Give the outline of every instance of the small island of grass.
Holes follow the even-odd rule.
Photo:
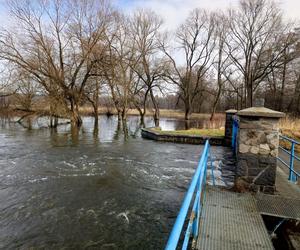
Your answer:
[[[175,131],[169,130],[162,130],[159,128],[153,128],[150,130],[152,130],[162,135],[164,134],[173,135],[192,136],[196,136],[215,137],[223,137],[225,132],[226,131],[222,128],[220,129],[201,129],[193,128],[186,130],[173,130]]]
[[[207,139],[209,139],[211,145],[224,145],[225,131],[223,128],[217,129],[201,129],[193,128],[186,130],[162,130],[159,128],[143,128],[142,131],[142,137],[148,139],[159,141],[167,142],[180,143],[195,144],[199,145],[200,144],[204,144]]]

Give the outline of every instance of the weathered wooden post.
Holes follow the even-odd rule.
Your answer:
[[[286,114],[261,107],[252,107],[239,111],[237,114],[239,118],[238,148],[237,152],[236,187],[238,189],[244,189],[256,192],[274,193],[275,189],[276,170],[279,141],[279,119]]]
[[[232,137],[233,120],[233,116],[237,113],[237,110],[231,109],[226,111],[225,130],[225,146],[229,146],[231,145]]]

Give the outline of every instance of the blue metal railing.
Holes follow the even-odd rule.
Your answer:
[[[194,240],[198,235],[199,227],[199,223],[201,211],[203,204],[203,200],[205,192],[207,165],[208,159],[210,155],[210,145],[207,139],[199,163],[190,185],[186,194],[182,205],[172,230],[167,243],[165,250],[174,250],[177,248],[181,233],[184,226],[185,222],[193,197],[195,197],[190,218],[185,234],[184,240],[182,245],[182,249],[187,249],[191,237],[192,235]],[[212,162],[211,162],[212,176],[213,178],[213,173]],[[209,160],[211,161],[211,156]],[[213,182],[214,184],[214,177]]]
[[[289,161],[289,163],[286,162],[278,156],[277,159],[284,164],[283,165],[289,168],[289,181],[294,182],[294,183],[297,182],[298,177],[300,177],[300,173],[296,172],[294,169],[294,161],[295,159],[300,162],[300,158],[295,154],[295,145],[300,145],[300,142],[294,140],[285,136],[279,135],[280,140],[288,141],[291,145],[290,150],[288,150],[285,148],[279,145],[279,148],[290,156]]]
[[[231,144],[233,152],[236,154],[237,150],[237,137],[238,133],[239,125],[237,118],[233,118],[235,117],[231,118],[233,119],[232,136],[232,142]]]

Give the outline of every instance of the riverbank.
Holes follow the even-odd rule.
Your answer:
[[[185,124],[184,126],[180,126],[180,128],[188,128],[192,127],[201,128],[217,128],[224,127],[225,123],[225,113],[216,113],[213,121],[210,121],[210,114],[206,113],[196,113],[192,114],[189,121],[185,122],[184,116],[184,112],[179,110],[161,109],[160,112],[160,118],[168,118],[177,120]],[[26,111],[19,108],[0,109],[0,116],[9,117],[25,117],[34,119],[37,117],[50,116],[50,112],[48,107],[43,108],[36,108],[30,111]],[[117,115],[117,110],[113,108],[99,107],[98,112],[99,116],[102,115],[112,116],[113,115]],[[92,107],[87,106],[79,107],[79,112],[82,117],[90,117],[94,116]],[[127,117],[140,115],[137,109],[128,109],[127,113]],[[152,118],[153,114],[153,110],[147,110],[145,117]],[[65,117],[59,117],[62,118],[67,118]]]
[[[48,106],[44,108],[36,108],[30,111],[26,111],[19,108],[14,108],[4,109],[0,110],[0,114],[4,114],[14,116],[18,116],[26,114],[42,113],[43,114],[48,115],[50,114]],[[171,118],[184,119],[184,112],[180,110],[166,109],[160,109],[160,116],[166,118]],[[117,110],[114,108],[103,107],[99,107],[98,110],[99,115],[117,115]],[[84,106],[79,108],[80,115],[85,116],[93,116],[93,108],[88,106]],[[193,113],[190,117],[191,120],[209,119],[211,114],[207,113]],[[127,116],[138,116],[140,115],[137,109],[128,109]],[[225,120],[225,113],[216,113],[214,119],[215,121],[220,120]],[[153,116],[153,110],[147,108],[146,116]]]
[[[295,140],[300,141],[300,118],[295,118],[287,116],[286,118],[280,120],[280,127],[282,134]],[[38,115],[42,116],[46,116],[50,115],[48,106],[42,109],[36,107],[31,112],[23,110],[17,107],[14,108],[4,109],[0,110],[0,115],[5,116],[16,117],[21,117],[25,115],[30,115],[34,116]],[[205,121],[204,128],[219,128],[224,126],[225,120],[225,114],[221,113],[215,114],[214,122],[209,121],[210,114],[199,113],[195,113],[191,115],[191,121]],[[160,116],[163,118],[168,118],[175,119],[184,120],[184,112],[179,110],[161,109],[160,112]],[[100,115],[117,115],[116,109],[108,107],[99,107],[98,111]],[[88,106],[84,106],[79,109],[81,116],[93,116],[93,111],[92,107]],[[137,109],[129,109],[127,115],[130,116],[139,116],[139,113]],[[148,117],[153,115],[153,110],[147,110],[146,116]],[[300,146],[296,146],[296,151],[300,153]],[[289,147],[288,143],[286,146]]]

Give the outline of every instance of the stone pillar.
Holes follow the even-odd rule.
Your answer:
[[[284,117],[284,113],[275,111],[262,107],[254,107],[242,110],[237,113],[239,117],[239,128],[238,141],[236,179],[236,189],[244,189],[256,192],[274,193],[275,187],[276,170],[279,141],[279,118]]]
[[[227,110],[226,113],[225,130],[225,146],[229,146],[231,145],[232,135],[233,120],[233,116],[237,113],[237,110],[231,109],[229,110]]]

